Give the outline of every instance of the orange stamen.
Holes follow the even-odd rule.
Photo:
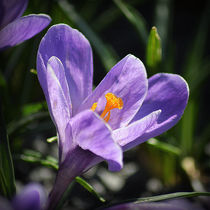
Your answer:
[[[111,113],[110,114],[110,110],[105,118],[104,116],[104,121],[107,122],[109,121]]]
[[[121,98],[119,96],[119,98],[115,95],[112,93],[108,93],[105,95],[107,102],[104,110],[100,116],[107,122],[109,121],[111,113],[110,112],[111,110],[115,108],[122,109],[123,107],[123,102]],[[91,108],[92,111],[96,111],[95,110],[97,106],[97,103],[94,103]]]

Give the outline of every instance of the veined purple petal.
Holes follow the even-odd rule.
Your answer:
[[[23,42],[24,41],[29,39],[40,32],[41,31],[46,27],[47,27],[51,20],[51,18],[47,15],[41,14],[37,15],[33,14],[34,15],[30,15],[22,17],[21,17],[10,23],[6,26],[0,31],[0,49],[4,49],[8,47],[14,46]]]
[[[72,130],[72,136],[75,143],[79,145],[83,150],[88,150],[107,161],[109,166],[109,170],[113,171],[117,171],[121,169],[123,164],[122,161],[122,150],[120,146],[113,140],[111,135],[111,131],[99,116],[92,111],[90,110],[86,110],[76,115],[70,122]]]
[[[13,208],[16,210],[41,210],[46,200],[46,197],[42,187],[40,185],[36,184],[30,184],[26,186],[20,194],[16,195],[16,196],[13,200]]]
[[[47,86],[46,90],[48,90],[48,91],[46,96],[50,113],[58,131],[59,137],[59,147],[63,149],[59,152],[60,158],[63,154],[64,156],[65,151],[62,151],[69,148],[63,147],[64,143],[65,145],[65,131],[66,125],[67,125],[71,115],[71,104],[69,91],[65,75],[65,72],[62,64],[59,59],[53,56],[49,60],[47,65],[46,80]]]
[[[66,125],[70,118],[72,109],[70,95],[65,75],[65,71],[63,66],[61,62],[57,57],[53,56],[48,60],[47,67],[47,88],[50,99],[48,102],[50,106],[52,110],[50,110],[54,116],[57,115],[57,116],[58,117],[54,118],[56,122],[62,121],[58,124],[63,124],[62,122],[65,121],[65,125]],[[61,113],[63,112],[68,114],[64,114],[64,116],[67,115],[69,119],[62,120],[61,117],[62,119]],[[62,106],[62,103],[65,108],[59,113],[59,110],[56,110]],[[60,104],[60,106],[54,106],[56,107],[51,106],[57,104],[57,96]]]
[[[45,74],[46,66],[48,61],[51,56],[56,56],[62,63],[64,67],[67,80],[71,97],[73,109],[73,114],[75,113],[78,107],[83,100],[91,93],[92,89],[92,77],[93,71],[92,56],[92,52],[91,47],[87,39],[77,30],[72,28],[67,25],[63,24],[57,24],[59,25],[52,26],[42,40],[39,47],[37,61],[37,69],[39,72],[41,78],[42,76],[42,81],[40,81],[43,87],[45,82]]]
[[[182,115],[187,104],[188,99],[189,95],[189,89],[187,84],[185,80],[181,76],[174,74],[159,73],[149,78],[149,87],[147,96],[142,106],[139,111],[134,118],[131,123],[136,121],[146,116],[152,112],[160,109],[161,113],[158,119],[154,125],[145,132],[140,138],[135,140],[135,141],[131,142],[131,145],[127,145],[126,148],[127,149],[138,143],[134,142],[141,142],[145,141],[150,138],[159,135],[172,127],[178,122]]]
[[[1,0],[0,3],[0,29],[4,28],[3,27],[11,22],[22,15],[26,8],[28,3],[28,0],[18,0],[18,3],[17,0]]]
[[[132,141],[136,139],[146,132],[145,131],[151,128],[156,122],[161,113],[161,110],[159,110],[151,113],[143,118],[132,123],[127,126],[114,130],[112,135],[114,140],[124,149],[122,150],[126,150],[126,146],[128,143],[130,147],[129,148],[136,146],[138,144],[142,143],[140,139],[140,141],[135,141],[135,144],[132,144]]]
[[[109,121],[109,125],[114,129],[118,128],[122,126],[126,126],[138,111],[146,95],[148,83],[147,85],[147,77],[145,68],[143,64],[139,59],[132,55],[128,55],[115,65],[96,88],[93,92],[82,105],[79,110],[88,109],[92,107],[93,103],[98,102],[98,105],[96,111],[100,114],[106,106],[105,94],[110,92],[114,94],[118,97],[122,98],[123,102],[123,108],[119,110],[120,109],[116,109],[111,110],[111,116]]]

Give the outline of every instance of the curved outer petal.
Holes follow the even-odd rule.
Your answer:
[[[111,131],[99,116],[92,111],[90,110],[86,110],[76,115],[70,122],[72,130],[72,137],[74,142],[79,145],[82,149],[91,151],[91,152],[107,161],[109,165],[109,170],[113,171],[117,171],[121,169],[123,164],[122,159],[122,150],[120,146],[113,140],[111,135]]]
[[[147,96],[141,108],[134,118],[131,123],[142,118],[152,112],[159,109],[162,111],[156,123],[150,128],[138,139],[136,139],[137,142],[141,141],[141,142],[145,141],[150,138],[159,135],[172,127],[178,122],[182,115],[187,104],[188,99],[189,95],[189,89],[187,84],[185,80],[179,75],[173,74],[160,73],[153,76],[149,79],[149,87]],[[134,146],[133,145],[137,144],[134,140],[131,144],[126,146],[126,150]]]
[[[55,124],[57,128],[59,136],[59,145],[60,151],[59,153],[60,157],[65,154],[67,149],[69,149],[64,146],[65,144],[65,129],[70,119],[71,113],[71,104],[69,91],[68,86],[65,75],[65,72],[62,64],[59,59],[53,56],[49,60],[47,66],[46,78],[47,80],[47,89],[49,98],[47,98],[47,101],[50,113]]]
[[[136,144],[132,145],[132,141],[144,134],[144,132],[153,126],[156,122],[161,113],[161,110],[159,110],[151,113],[143,118],[132,123],[127,126],[114,130],[112,135],[114,140],[125,150],[127,144],[128,144],[133,147],[137,145],[138,144],[143,143],[140,141],[135,141],[135,143]]]
[[[51,20],[49,16],[42,14],[37,15],[33,14],[33,15],[24,16],[17,19],[6,26],[0,31],[0,49],[4,49],[8,47],[14,46],[23,42],[24,41],[29,39],[40,32],[41,31],[48,26]]]
[[[146,95],[148,83],[147,85],[147,77],[145,68],[143,64],[139,59],[132,55],[128,55],[115,65],[96,88],[93,92],[82,105],[79,110],[85,109],[89,109],[92,107],[93,103],[98,102],[98,105],[96,111],[100,114],[104,108],[106,103],[105,98],[105,94],[109,92],[114,93],[117,97],[121,97],[123,101],[123,106],[122,110],[116,109],[111,110],[111,117],[109,123],[113,130],[114,129],[127,125],[131,119],[132,119],[139,109]]]
[[[40,81],[41,85],[45,92],[46,87],[45,83],[47,62],[51,56],[55,56],[60,59],[64,67],[67,80],[71,97],[73,109],[73,114],[82,101],[91,93],[92,89],[92,76],[93,72],[92,55],[92,51],[89,43],[87,39],[78,31],[64,24],[59,24],[51,27],[43,38],[40,44],[38,52],[37,63],[37,70],[41,77]]]
[[[26,8],[28,3],[28,0],[18,0],[18,2],[17,4],[17,0],[1,0],[0,3],[0,29],[22,15]]]
[[[26,186],[21,193],[16,196],[13,200],[13,208],[16,210],[41,210],[46,200],[46,196],[42,187],[40,186],[42,185],[34,184],[30,184]]]

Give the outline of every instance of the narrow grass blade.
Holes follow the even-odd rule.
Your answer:
[[[12,158],[10,150],[10,147],[8,138],[5,126],[3,119],[1,107],[1,103],[0,105],[0,191],[1,195],[11,199],[15,193],[16,192],[15,181],[14,170]]]
[[[193,100],[189,100],[188,105],[186,109],[182,119],[181,122],[182,129],[181,132],[181,140],[180,144],[184,155],[186,156],[190,156],[193,151],[192,148],[193,148],[194,136],[195,119],[196,115],[195,110],[195,103]]]
[[[90,184],[85,181],[85,180],[80,177],[77,177],[75,178],[76,182],[77,182],[82,186],[88,191],[97,197],[101,202],[105,202],[105,199],[98,194]]]
[[[139,198],[131,199],[123,201],[118,203],[110,204],[105,207],[108,207],[113,206],[121,204],[132,203],[138,204],[148,202],[154,202],[163,201],[171,199],[183,198],[190,197],[206,196],[210,196],[210,192],[176,192],[178,193],[173,193],[161,195],[149,197]]]
[[[203,196],[210,196],[210,192],[176,192],[178,193],[173,193],[167,194],[156,196],[142,198],[138,198],[135,202],[136,203],[149,202],[153,202],[166,200],[178,198],[194,197]]]
[[[161,142],[155,138],[152,138],[148,140],[147,143],[149,145],[154,147],[158,149],[169,153],[174,155],[179,156],[181,155],[181,150],[177,147],[167,143],[163,142]]]
[[[21,154],[19,158],[24,161],[26,162],[35,163],[52,168],[56,170],[58,170],[58,161],[54,158],[51,156],[44,157],[41,153],[31,150],[25,150],[23,154]]]
[[[124,15],[133,26],[134,26],[138,33],[143,43],[146,47],[146,45],[148,34],[146,27],[146,22],[140,13],[134,8],[131,5],[127,4],[121,0],[113,0],[114,2]]]

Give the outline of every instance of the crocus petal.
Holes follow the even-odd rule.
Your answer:
[[[76,115],[70,122],[72,130],[72,132],[73,140],[84,150],[88,150],[107,161],[109,166],[109,170],[113,171],[117,171],[121,169],[123,164],[122,161],[122,150],[120,146],[112,139],[111,132],[106,123],[104,123],[102,119],[96,114],[93,111],[87,110]]]
[[[21,17],[10,23],[6,26],[0,31],[0,49],[4,49],[8,47],[14,46],[23,42],[24,41],[29,39],[44,29],[50,23],[51,19],[49,16],[42,14],[38,14],[40,15],[30,15],[22,17]]]
[[[71,104],[69,91],[65,75],[65,72],[62,64],[59,59],[53,56],[49,60],[47,66],[46,79],[47,77],[47,86],[46,90],[48,90],[48,92],[46,96],[50,113],[51,113],[52,118],[57,128],[59,136],[59,140],[60,148],[63,147],[61,148],[68,149],[66,148],[61,146],[64,144],[65,136],[65,129],[71,115]],[[60,151],[59,156],[60,154],[62,157],[62,152],[66,153],[64,152],[66,151]]]
[[[92,55],[92,51],[89,43],[87,39],[77,30],[73,29],[67,25],[63,24],[57,24],[59,25],[52,26],[42,40],[39,47],[37,61],[37,70],[39,71],[40,77],[42,77],[41,85],[44,87],[46,74],[46,66],[48,61],[51,56],[55,56],[60,59],[64,67],[67,80],[72,101],[73,109],[73,114],[81,102],[91,93],[92,89],[92,76],[93,72]]]
[[[115,65],[87,99],[81,107],[80,110],[85,109],[90,109],[92,107],[93,103],[98,102],[97,110],[100,114],[104,108],[106,103],[102,103],[100,108],[100,102],[105,100],[105,94],[109,92],[114,94],[119,97],[123,100],[123,108],[119,110],[120,109],[115,109],[111,110],[111,116],[109,124],[113,129],[123,126],[127,125],[137,112],[141,105],[146,95],[147,89],[147,77],[145,68],[143,64],[139,59],[132,55],[128,55]]]
[[[188,99],[189,95],[189,89],[187,84],[185,80],[181,76],[174,74],[159,73],[153,76],[149,80],[149,87],[147,96],[142,106],[137,114],[134,118],[131,123],[142,118],[152,112],[160,109],[161,113],[158,119],[155,124],[150,128],[138,139],[135,141],[142,142],[152,137],[159,135],[172,127],[178,122],[182,115],[187,104]],[[132,145],[135,145],[135,142],[132,142]]]
[[[46,200],[46,197],[42,187],[40,185],[36,184],[30,184],[25,187],[21,193],[16,196],[13,200],[13,208],[16,210],[41,210],[42,207]]]
[[[0,29],[11,22],[15,19],[21,16],[25,10],[27,6],[28,0],[18,0],[18,2],[17,4],[17,0],[1,0],[0,3]]]
[[[132,123],[127,126],[117,129],[113,131],[113,137],[118,144],[125,150],[127,145],[129,144],[129,148],[136,146],[138,144],[142,143],[141,139],[138,141],[133,142],[136,144],[132,144],[132,141],[136,139],[146,132],[145,131],[152,127],[156,122],[161,113],[161,110],[159,110],[151,113],[143,118]]]

